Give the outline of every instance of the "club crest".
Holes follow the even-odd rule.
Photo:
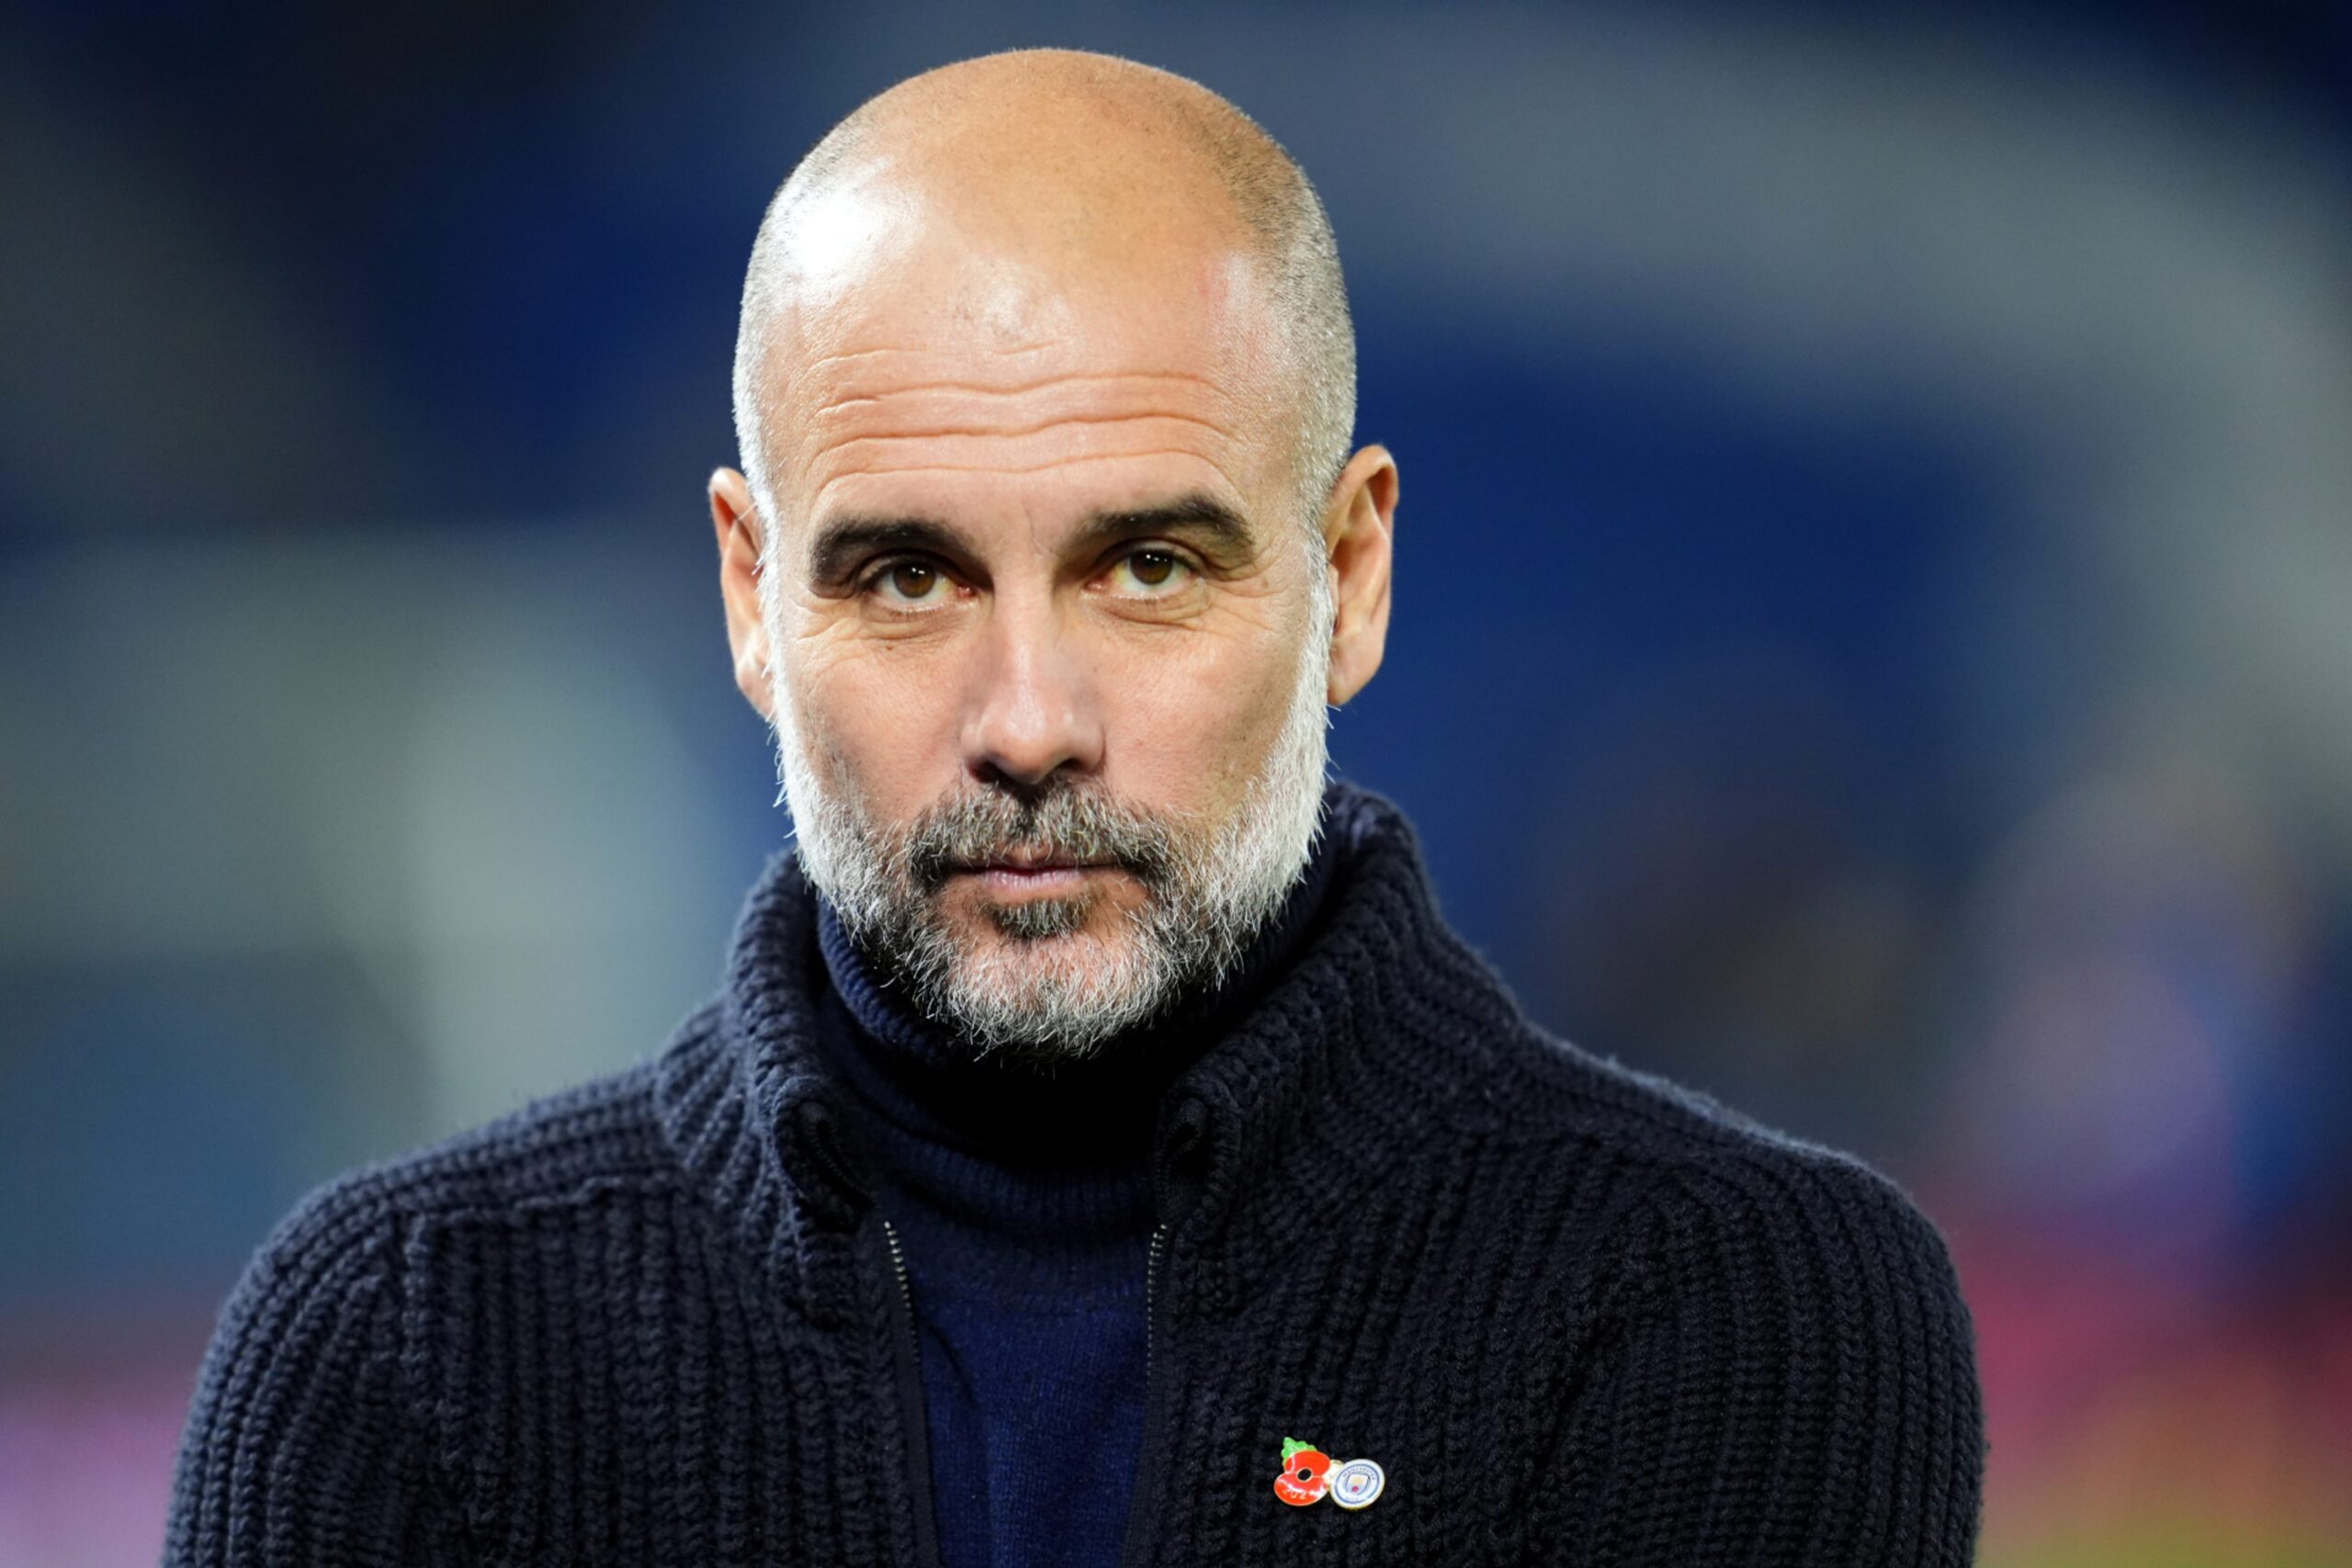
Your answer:
[[[1284,1503],[1295,1506],[1308,1506],[1328,1495],[1343,1509],[1361,1509],[1377,1499],[1385,1488],[1385,1472],[1377,1461],[1358,1458],[1335,1462],[1329,1454],[1304,1440],[1285,1438],[1283,1448],[1283,1470],[1272,1483],[1275,1494]]]

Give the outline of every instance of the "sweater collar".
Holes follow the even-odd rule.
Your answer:
[[[1294,957],[1160,1095],[1149,1158],[1156,1212],[1175,1242],[1194,1250],[1204,1311],[1228,1311],[1308,1226],[1375,1189],[1393,1160],[1407,1156],[1435,1122],[1482,1128],[1494,1119],[1494,1053],[1523,1021],[1505,987],[1441,919],[1415,832],[1395,804],[1371,791],[1336,778],[1326,786],[1324,829],[1343,841],[1323,903]],[[683,1028],[660,1064],[664,1132],[713,1206],[731,1216],[777,1271],[799,1274],[817,1316],[850,1316],[845,1251],[875,1190],[849,1119],[847,1095],[817,1037],[816,1006],[828,979],[818,935],[817,896],[788,849],[773,855],[743,906],[722,992]]]

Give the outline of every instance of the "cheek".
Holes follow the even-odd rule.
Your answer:
[[[1210,795],[1228,805],[1261,765],[1287,716],[1293,685],[1292,651],[1254,639],[1222,640],[1201,637],[1124,667],[1104,693],[1114,750],[1128,761],[1143,791],[1162,798]]]
[[[956,771],[956,720],[951,685],[928,673],[922,662],[871,645],[840,651],[806,646],[797,651],[791,678],[808,749],[834,760],[820,764],[850,773],[848,779],[876,812],[890,819],[903,819],[947,791]]]

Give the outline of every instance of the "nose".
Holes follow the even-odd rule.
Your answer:
[[[1091,773],[1102,766],[1105,737],[1098,694],[1081,649],[1073,641],[1051,596],[1025,599],[1001,594],[991,603],[989,618],[971,665],[971,684],[962,743],[967,767],[981,783],[1033,789],[1059,771]]]

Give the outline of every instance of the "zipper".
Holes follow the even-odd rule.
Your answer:
[[[911,1475],[917,1559],[922,1568],[939,1568],[940,1559],[936,1537],[928,1444],[928,1412],[920,1375],[920,1354],[914,1311],[904,1258],[894,1224],[878,1212],[902,1305],[900,1326],[896,1341],[902,1427],[907,1433]]]
[[[1155,1445],[1163,1423],[1166,1396],[1164,1371],[1156,1353],[1154,1316],[1158,1284],[1168,1226],[1163,1221],[1152,1232],[1147,1268],[1146,1316],[1147,1371],[1146,1405],[1138,1466],[1120,1561],[1123,1568],[1140,1568],[1146,1558],[1147,1522],[1158,1501],[1160,1467],[1155,1461]]]

